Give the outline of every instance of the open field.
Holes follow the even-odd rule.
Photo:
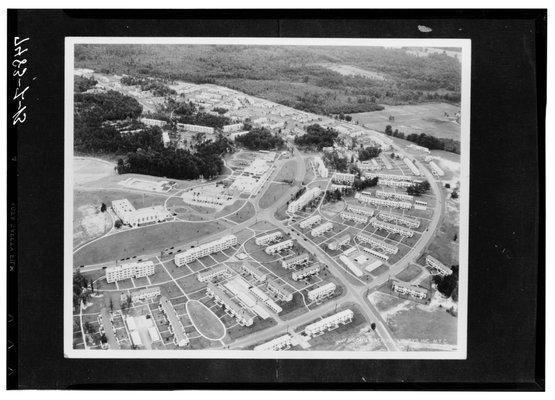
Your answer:
[[[217,318],[215,314],[211,311],[203,304],[198,301],[189,301],[186,305],[188,315],[196,329],[204,336],[209,339],[216,340],[222,338],[225,334],[225,328],[222,322]]]
[[[160,251],[164,248],[175,245],[197,240],[205,235],[209,235],[227,228],[222,223],[216,222],[209,222],[201,224],[188,223],[184,222],[169,222],[136,229],[128,230],[104,237],[88,245],[77,251],[74,255],[74,265],[85,265],[111,261],[136,255],[150,254]]]
[[[254,206],[249,202],[246,204],[237,211],[234,212],[226,218],[237,223],[241,223],[247,220],[255,215],[255,211]]]
[[[73,157],[73,175],[75,184],[82,184],[95,181],[104,177],[116,174],[114,170],[115,164],[99,159],[88,157]]]
[[[385,110],[352,114],[353,121],[357,121],[368,128],[383,132],[387,125],[391,125],[393,130],[397,129],[407,135],[413,133],[426,133],[441,138],[448,138],[456,140],[460,140],[460,125],[457,124],[444,117],[444,112],[453,115],[460,110],[460,107],[450,104],[444,103],[424,103],[426,104],[397,106],[385,106]],[[394,117],[395,121],[389,121],[390,116]]]
[[[375,80],[386,80],[386,77],[382,74],[376,72],[350,65],[345,64],[327,63],[321,63],[320,65],[326,68],[345,76],[359,76]]]
[[[272,205],[282,197],[285,193],[289,186],[288,184],[282,183],[272,182],[259,201],[259,205],[261,209],[266,209]]]
[[[294,160],[289,160],[282,166],[275,179],[275,181],[292,181],[295,177],[297,162]]]

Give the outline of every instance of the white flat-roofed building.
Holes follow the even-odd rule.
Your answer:
[[[421,182],[421,181],[410,176],[406,175],[389,174],[381,173],[372,173],[374,174],[369,174],[373,177],[378,177],[380,181],[379,182],[380,184],[382,179],[385,180],[397,180],[413,182],[414,183]]]
[[[332,177],[332,181],[336,183],[349,185],[353,185],[355,176],[354,174],[346,173],[335,172]]]
[[[197,247],[188,249],[181,253],[176,254],[174,260],[177,266],[181,266],[213,253],[227,249],[237,244],[237,237],[234,235],[228,235],[219,239],[197,246]]]
[[[368,243],[385,251],[391,254],[397,254],[398,250],[398,247],[390,244],[386,242],[368,234],[362,232],[357,234],[357,239],[364,243]]]
[[[380,185],[389,187],[398,188],[407,188],[413,185],[413,183],[409,181],[393,180],[380,179],[379,182]]]
[[[121,219],[124,224],[130,224],[130,218],[132,214],[136,211],[135,207],[126,199],[116,200],[112,201],[112,208],[116,215]]]
[[[261,125],[268,122],[268,118],[264,117],[262,117],[252,120],[252,123],[255,125]]]
[[[136,290],[130,293],[131,299],[132,302],[145,301],[151,300],[161,295],[160,287],[156,286],[147,287],[142,289]],[[122,301],[126,300],[128,295],[123,292],[121,296]]]
[[[143,262],[135,262],[123,264],[106,268],[105,272],[106,282],[111,283],[131,278],[138,278],[153,275],[155,271],[155,267],[152,261],[147,261]]]
[[[102,308],[100,314],[99,321],[101,325],[105,335],[107,339],[109,349],[119,349],[120,347],[116,337],[114,327],[112,323],[112,319],[113,319],[111,315],[106,308]]]
[[[380,190],[376,190],[376,196],[380,198],[390,198],[398,200],[407,201],[411,202],[414,198],[414,196],[408,195],[408,194],[390,191]]]
[[[244,262],[241,266],[241,270],[251,275],[255,278],[256,281],[260,282],[264,282],[267,278],[267,274],[263,272],[257,267],[248,262]]]
[[[155,342],[161,339],[160,338],[157,328],[154,326],[152,326],[148,328],[148,332],[152,342]]]
[[[359,168],[363,171],[376,171],[381,169],[381,167],[377,162],[375,159],[372,159],[368,161],[359,162],[358,164]]]
[[[352,237],[348,234],[346,234],[330,242],[327,246],[329,249],[334,251],[339,249],[343,246],[347,245],[350,241]]]
[[[293,242],[292,238],[287,240],[283,241],[270,246],[266,247],[265,252],[268,254],[274,254],[293,247]]]
[[[370,264],[365,267],[365,270],[370,273],[381,266],[384,263],[380,260],[373,260]]]
[[[256,245],[260,245],[260,246],[269,244],[269,243],[274,241],[282,237],[283,233],[280,231],[276,231],[256,238],[255,241]]]
[[[222,129],[222,130],[224,133],[228,133],[240,131],[243,129],[243,124],[241,123],[235,123],[237,124],[224,125]]]
[[[295,213],[302,209],[309,203],[320,195],[322,191],[318,186],[313,188],[309,189],[302,194],[299,198],[291,202],[288,207],[288,212]]]
[[[325,333],[325,331],[330,331],[338,328],[340,324],[344,325],[349,323],[354,319],[354,315],[353,310],[347,309],[309,325],[305,327],[304,331],[306,335],[311,337],[319,335]]]
[[[320,271],[320,266],[317,262],[300,270],[292,272],[292,279],[296,281],[303,279],[306,277],[316,274]]]
[[[372,197],[363,193],[355,193],[355,199],[364,203],[368,204],[372,204],[378,206],[406,209],[410,209],[413,205],[409,202],[399,201],[387,199]]]
[[[373,256],[378,258],[383,261],[387,261],[389,258],[389,256],[387,255],[367,247],[362,247],[362,250],[372,255]]]
[[[320,236],[329,231],[333,229],[333,224],[330,222],[326,222],[311,230],[311,236],[314,237]]]
[[[169,330],[174,336],[174,342],[177,346],[182,347],[189,345],[189,340],[186,334],[182,323],[173,305],[167,297],[163,296],[160,299],[160,307],[167,319],[169,324]]]
[[[112,208],[116,214],[124,224],[134,227],[147,224],[166,221],[172,217],[170,213],[166,210],[164,206],[156,206],[139,209],[135,209],[131,203],[126,199],[112,201]]]
[[[235,318],[240,325],[246,326],[250,326],[253,324],[255,315],[249,310],[243,308],[238,304],[219,287],[211,283],[209,283],[207,287],[207,292],[208,296],[214,299],[217,304],[223,306],[226,313],[231,316]]]
[[[413,231],[408,228],[383,221],[381,221],[373,217],[370,222],[373,227],[378,229],[382,229],[392,233],[400,234],[400,235],[408,237],[412,237],[414,235],[414,231]]]
[[[282,311],[282,308],[276,303],[263,291],[259,288],[254,286],[249,288],[250,291],[258,298],[271,310],[275,313],[278,314]]]
[[[430,255],[426,255],[426,265],[431,268],[437,271],[440,275],[445,276],[450,275],[452,274],[452,270],[448,267],[446,266],[434,257]]]
[[[303,229],[307,228],[319,223],[322,219],[323,218],[319,215],[314,215],[304,220],[299,223],[300,228]]]
[[[395,222],[406,226],[412,228],[418,228],[420,225],[420,219],[416,218],[405,216],[401,214],[390,212],[380,212],[377,216],[381,219],[388,222]]]
[[[432,174],[437,177],[441,177],[445,175],[444,171],[433,161],[430,161],[429,163],[431,170]]]
[[[320,156],[316,156],[315,158],[314,156],[314,160],[318,174],[323,178],[327,178],[329,174],[329,170],[328,169],[325,165],[321,157]]]
[[[288,334],[286,334],[262,344],[254,347],[253,351],[277,351],[287,349],[292,346],[292,337]]]
[[[231,276],[231,272],[227,266],[222,264],[213,268],[211,268],[206,271],[201,272],[197,274],[197,280],[200,282],[205,282],[210,281],[215,278],[220,276],[224,276],[228,277]]]
[[[177,127],[182,130],[194,132],[198,132],[202,133],[213,134],[214,132],[214,128],[205,126],[189,124],[177,123]]]
[[[356,265],[346,256],[342,254],[342,255],[339,256],[340,260],[344,263],[355,276],[359,277],[363,276],[363,273],[361,269]]]
[[[404,160],[403,161],[409,168],[414,175],[420,175],[420,171],[419,170],[413,162],[412,160],[407,157],[406,157],[402,159]]]
[[[151,126],[156,126],[161,127],[167,124],[167,122],[162,120],[155,119],[149,118],[141,118],[140,120],[143,124]]]
[[[415,200],[414,204],[414,208],[418,210],[426,210],[427,208],[427,202],[419,200]]]
[[[230,133],[229,138],[230,140],[234,140],[238,137],[248,133],[250,132],[248,131],[244,130],[246,131],[242,131],[234,132]]]
[[[425,288],[423,288],[416,286],[400,281],[396,280],[392,280],[391,287],[394,292],[401,294],[409,295],[409,296],[420,299],[426,299],[428,292]]]
[[[309,254],[307,253],[302,253],[302,254],[286,259],[282,260],[281,266],[285,269],[290,269],[297,265],[306,264],[309,260]]]
[[[384,154],[380,154],[379,156],[382,161],[387,169],[389,170],[393,169],[393,167],[391,163],[389,158],[385,155]]]
[[[342,219],[347,220],[353,221],[356,223],[367,223],[368,221],[368,217],[364,215],[349,212],[345,211],[341,211],[340,215]]]
[[[293,298],[293,292],[289,288],[287,285],[279,283],[277,280],[271,280],[273,281],[268,281],[267,287],[269,291],[275,294],[278,298],[280,300],[287,302],[291,301]]]
[[[322,299],[332,296],[336,289],[336,287],[335,283],[331,282],[329,282],[329,283],[314,289],[308,291],[307,294],[309,301],[313,302],[314,301],[319,301],[324,300]]]
[[[370,208],[357,206],[350,204],[347,205],[347,210],[354,213],[364,215],[368,217],[372,217],[374,214],[374,210]]]

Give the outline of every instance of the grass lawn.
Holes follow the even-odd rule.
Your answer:
[[[241,223],[251,218],[255,215],[255,210],[253,205],[249,202],[246,204],[240,209],[227,217],[227,219],[228,219],[237,223]]]
[[[217,222],[209,222],[201,224],[182,222],[169,222],[149,226],[137,229],[123,231],[100,239],[82,248],[74,254],[74,265],[86,265],[100,263],[132,256],[136,255],[149,254],[160,251],[169,246],[182,244],[191,241],[195,241],[205,235],[209,235],[225,229],[225,225]]]
[[[422,271],[422,270],[419,266],[412,264],[396,275],[397,278],[405,282],[409,282],[418,276],[419,276]]]
[[[275,181],[290,181],[294,180],[295,176],[297,163],[296,160],[288,160],[282,167],[277,175],[275,179]]]
[[[262,197],[259,202],[260,209],[265,209],[271,206],[283,196],[286,192],[287,188],[289,188],[289,185],[285,183],[272,182],[268,188],[264,193]]]
[[[288,302],[284,302],[280,304],[283,310],[279,315],[282,320],[289,320],[305,313],[309,311],[305,305],[301,293],[297,292],[294,293],[292,301]]]
[[[228,334],[232,339],[236,339],[253,333],[265,329],[269,328],[276,325],[278,323],[274,319],[270,318],[263,320],[256,318],[252,326],[248,326],[250,327],[238,325],[228,330]]]
[[[216,340],[219,339],[225,335],[225,328],[220,320],[204,305],[198,301],[189,301],[186,306],[188,314],[192,322],[200,333],[210,339]]]

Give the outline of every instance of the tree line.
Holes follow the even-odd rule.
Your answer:
[[[310,148],[316,149],[321,151],[323,147],[329,147],[333,146],[334,142],[338,136],[339,132],[331,128],[325,128],[317,124],[313,124],[305,128],[307,133],[301,136],[297,136],[294,141],[297,145]]]
[[[248,132],[235,138],[235,142],[245,147],[250,150],[264,150],[279,149],[283,148],[284,144],[284,140],[280,137],[276,135],[272,135],[268,129],[264,128],[254,128]]]
[[[384,132],[387,135],[410,141],[418,145],[429,149],[430,150],[442,150],[455,153],[460,155],[460,141],[447,138],[439,138],[423,133],[418,134],[414,133],[406,136],[396,128],[393,132],[391,125],[387,125]]]
[[[139,86],[141,91],[150,91],[154,95],[158,97],[162,97],[176,94],[176,91],[170,88],[163,83],[157,80],[148,77],[132,76],[125,76],[120,79],[120,81],[123,85],[130,86]]]

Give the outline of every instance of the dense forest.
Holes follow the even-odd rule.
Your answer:
[[[237,137],[234,141],[250,150],[265,150],[280,149],[284,147],[284,142],[282,138],[278,136],[272,134],[268,129],[264,128],[254,128],[247,133]]]
[[[81,93],[86,91],[94,87],[98,82],[94,79],[81,76],[75,76],[74,79],[74,92],[77,93]]]
[[[444,54],[431,54],[425,57],[418,57],[400,48],[364,47],[306,46],[159,45],[97,45],[90,44],[75,46],[75,67],[86,67],[100,72],[155,77],[163,81],[180,80],[196,83],[213,83],[227,86],[246,93],[300,109],[321,114],[351,113],[378,110],[382,108],[381,104],[405,104],[432,101],[459,102],[461,66],[459,60]],[[341,66],[352,66],[369,72],[369,76],[342,74],[329,68],[330,64]],[[372,73],[379,74],[383,79],[372,79]]]
[[[391,125],[387,125],[385,129],[385,135],[391,136],[410,141],[418,145],[429,149],[430,150],[443,150],[455,153],[460,155],[460,141],[447,138],[438,138],[434,136],[423,133],[417,134],[415,133],[407,135],[397,130],[393,131]]]
[[[358,159],[361,161],[366,161],[376,157],[378,157],[381,152],[381,148],[379,147],[369,146],[365,148],[361,148],[358,153]]]
[[[339,134],[336,130],[329,128],[325,128],[317,124],[313,124],[305,128],[307,133],[301,136],[295,137],[294,142],[301,147],[305,147],[320,150],[324,147],[328,147],[333,146],[335,140]]]
[[[150,91],[155,96],[161,97],[171,95],[175,95],[176,91],[170,88],[163,83],[157,80],[148,77],[132,76],[123,76],[120,81],[123,85],[132,86],[138,86],[141,91]]]

